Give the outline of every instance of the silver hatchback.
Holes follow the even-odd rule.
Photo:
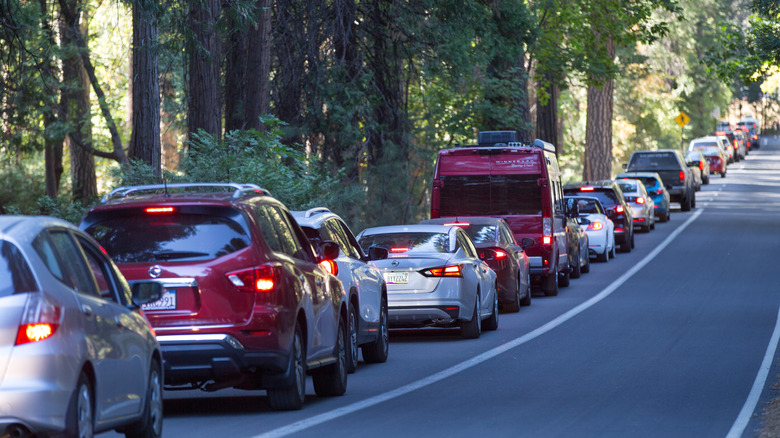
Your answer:
[[[56,434],[71,437],[91,437],[94,433],[115,429],[130,437],[158,438],[162,431],[162,359],[154,333],[140,309],[141,304],[159,299],[162,294],[161,286],[148,282],[134,283],[132,288],[95,241],[69,223],[49,217],[0,216],[0,401],[0,436],[20,437]]]

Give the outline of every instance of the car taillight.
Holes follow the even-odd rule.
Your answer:
[[[505,251],[497,249],[495,250],[496,256],[495,254],[495,259],[498,260],[504,259],[508,257],[508,255]]]
[[[684,180],[685,178],[685,173],[684,171],[680,171],[679,174],[679,178],[680,180]]]
[[[599,231],[599,230],[603,229],[604,226],[603,223],[597,221],[588,225],[587,230]]]
[[[394,248],[390,248],[390,252],[393,253],[398,253],[407,252],[409,248],[405,247],[392,247]]]
[[[579,189],[582,191],[594,191],[594,187],[588,186],[584,186]]]
[[[338,275],[338,264],[333,260],[324,260],[320,262],[320,264],[328,273],[334,275]]]
[[[552,217],[543,217],[543,241],[542,243],[547,245],[551,244],[552,236]]]
[[[452,222],[450,223],[445,223],[442,225],[447,226],[467,227],[470,226],[470,223],[462,222]]]
[[[616,213],[618,213],[619,214],[624,212],[624,207],[621,205],[617,205],[615,208]]]
[[[702,170],[703,170],[704,166],[702,161],[699,161],[699,169]]]
[[[171,213],[175,212],[173,207],[150,207],[145,209],[145,212],[151,214],[162,214]]]
[[[430,277],[462,277],[462,270],[460,265],[452,265],[444,267],[434,268],[427,269],[421,272],[423,276]]]
[[[265,265],[263,266],[250,268],[244,270],[231,272],[226,275],[228,279],[239,291],[252,293],[257,292],[268,292],[273,290],[278,281],[278,277],[277,270],[272,266]]]
[[[30,293],[20,322],[16,339],[15,345],[37,342],[47,339],[55,334],[61,322],[61,307],[55,305],[50,302],[40,293]]]
[[[641,204],[645,204],[645,199],[642,197],[637,197],[635,202],[641,205]]]

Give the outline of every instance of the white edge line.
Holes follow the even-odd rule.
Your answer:
[[[636,273],[651,261],[664,249],[689,225],[701,215],[703,208],[698,210],[674,231],[660,244],[637,264],[596,295],[538,328],[522,336],[439,372],[387,392],[290,424],[253,437],[254,438],[279,438],[297,432],[407,394],[442,380],[477,365],[509,350],[530,341],[555,328],[609,296]]]
[[[779,309],[773,333],[771,337],[764,357],[756,377],[752,388],[738,416],[727,435],[726,438],[736,438],[742,436],[756,407],[772,365],[778,342],[780,339],[780,309]]]

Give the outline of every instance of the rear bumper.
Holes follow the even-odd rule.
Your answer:
[[[248,350],[233,336],[226,334],[194,334],[192,335],[160,335],[156,336],[163,354],[165,384],[169,386],[178,386],[190,384],[199,384],[211,381],[220,384],[240,381],[245,375],[259,373],[262,377],[262,387],[272,386],[274,377],[283,377],[287,374],[290,356],[289,350]]]
[[[458,303],[453,303],[449,304],[435,305],[407,306],[389,307],[388,312],[388,322],[390,327],[410,327],[430,325],[450,325],[466,317],[460,315],[464,308]]]

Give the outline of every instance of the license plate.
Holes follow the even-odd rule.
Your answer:
[[[385,272],[384,275],[385,281],[389,284],[408,284],[408,272]]]
[[[165,289],[163,296],[158,300],[154,302],[148,303],[141,306],[143,310],[176,310],[176,289]]]

